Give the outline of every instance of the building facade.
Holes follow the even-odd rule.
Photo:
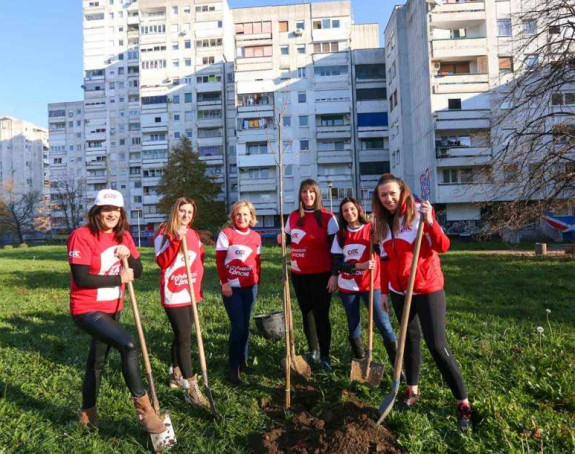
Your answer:
[[[431,182],[431,201],[435,204],[449,233],[472,233],[477,230],[482,215],[479,203],[494,200],[492,159],[501,144],[501,133],[494,120],[505,106],[500,105],[500,89],[513,77],[514,61],[517,71],[526,56],[516,55],[511,38],[511,11],[517,6],[514,1],[476,0],[471,1],[452,0],[423,2],[410,0],[404,5],[396,7],[385,30],[387,81],[387,93],[389,104],[390,144],[390,160],[392,172],[405,178],[408,184],[419,194],[421,175],[427,173]]]
[[[43,201],[47,201],[49,197],[49,184],[48,173],[49,169],[48,154],[48,131],[31,123],[8,116],[0,116],[0,196],[6,200],[13,198],[17,199],[23,195],[34,193]]]
[[[379,47],[378,26],[373,24],[353,25],[349,2],[328,2],[230,10],[222,0],[135,0],[84,0],[84,107],[49,105],[51,140],[54,147],[51,165],[56,172],[68,169],[62,163],[80,163],[79,155],[65,157],[62,153],[75,153],[83,147],[83,169],[86,185],[85,205],[89,206],[100,188],[111,187],[123,192],[132,226],[140,223],[152,232],[163,219],[156,206],[159,199],[156,190],[170,151],[184,136],[189,138],[200,158],[208,164],[207,172],[222,184],[221,198],[230,204],[242,197],[254,201],[264,227],[279,226],[277,154],[281,146],[284,163],[286,211],[296,208],[299,181],[312,177],[320,182],[326,202],[336,209],[340,199],[351,194],[368,202],[373,179],[389,167],[384,52]],[[65,109],[66,121],[51,116]],[[79,120],[84,129],[75,131]]]

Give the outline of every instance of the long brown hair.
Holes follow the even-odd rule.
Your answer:
[[[345,197],[341,202],[339,206],[338,219],[339,229],[337,235],[337,239],[340,247],[343,247],[343,242],[345,235],[345,231],[347,226],[347,222],[344,217],[342,210],[343,206],[347,203],[352,203],[356,208],[358,212],[358,221],[363,225],[368,223],[368,220],[364,210],[360,202],[356,198],[352,197]]]
[[[375,230],[375,237],[376,241],[380,241],[387,237],[389,227],[393,225],[392,232],[394,236],[399,232],[400,218],[403,217],[403,222],[405,226],[411,226],[416,216],[416,208],[415,201],[407,184],[401,179],[390,173],[385,173],[379,179],[373,192],[372,199],[372,214]],[[397,210],[391,214],[382,204],[379,197],[379,187],[389,182],[394,182],[398,184],[400,192]]]
[[[301,194],[302,191],[309,188],[313,190],[316,196],[312,208],[314,211],[314,215],[318,226],[322,227],[322,216],[321,211],[323,207],[321,192],[318,184],[315,180],[311,179],[306,179],[301,182],[298,194],[298,206],[299,218],[297,222],[297,226],[303,226],[305,222],[305,206],[302,199]]]
[[[168,220],[160,225],[159,231],[163,230],[164,238],[162,242],[162,246],[169,240],[174,239],[177,235],[177,231],[180,226],[179,215],[179,210],[182,205],[190,204],[193,208],[192,220],[190,221],[189,226],[191,228],[197,214],[197,205],[195,201],[188,197],[181,197],[176,200],[172,206]]]
[[[99,217],[100,212],[104,206],[94,205],[89,211],[87,216],[88,220],[88,226],[91,233],[98,236],[103,229]],[[130,228],[125,209],[123,207],[119,207],[120,209],[120,218],[117,225],[113,229],[115,239],[120,243],[123,241],[125,231],[129,232]]]

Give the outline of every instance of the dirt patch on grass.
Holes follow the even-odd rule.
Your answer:
[[[289,412],[285,412],[283,408],[284,390],[279,390],[273,400],[260,402],[263,411],[271,419],[265,432],[252,435],[249,446],[257,453],[276,454],[287,454],[296,453],[307,454],[336,453],[340,454],[389,453],[397,454],[404,453],[397,446],[395,437],[386,428],[375,424],[378,415],[376,410],[354,400],[352,394],[346,391],[339,395],[329,399],[313,386],[299,385],[294,387],[291,396],[292,405]]]

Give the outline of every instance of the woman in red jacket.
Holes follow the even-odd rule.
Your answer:
[[[120,352],[123,376],[131,395],[140,422],[149,433],[161,433],[167,429],[152,407],[142,382],[136,343],[131,335],[118,321],[123,307],[125,284],[141,276],[143,270],[138,251],[130,234],[122,194],[115,190],[105,189],[98,192],[94,204],[89,211],[86,225],[73,231],[66,244],[71,272],[70,311],[75,324],[92,337],[82,389],[82,407],[78,412],[81,425],[92,428],[98,425],[96,403],[100,387],[102,374],[111,346]],[[121,262],[126,257],[130,268],[124,269]]]
[[[261,270],[261,235],[251,229],[257,222],[255,209],[252,203],[241,200],[232,205],[229,222],[230,226],[222,230],[218,237],[216,245],[216,262],[221,285],[223,301],[231,323],[231,330],[229,338],[229,361],[228,380],[233,384],[242,384],[240,371],[248,371],[248,358],[249,324],[251,314],[255,305]]]
[[[372,207],[376,229],[376,239],[381,244],[382,274],[382,300],[387,300],[388,291],[398,319],[401,320],[413,256],[417,227],[421,216],[424,223],[424,234],[419,257],[407,332],[405,352],[405,370],[407,378],[407,387],[405,397],[398,404],[398,410],[407,410],[419,400],[418,383],[421,359],[420,344],[422,331],[427,346],[443,377],[448,384],[458,404],[457,413],[458,425],[463,432],[471,426],[471,409],[460,370],[454,357],[448,349],[446,334],[446,300],[443,288],[444,280],[438,253],[445,253],[449,248],[450,242],[435,218],[431,205],[427,200],[418,205],[404,181],[389,173],[381,175],[373,194]]]
[[[202,299],[201,284],[203,275],[204,249],[197,232],[191,228],[197,213],[197,205],[193,199],[185,197],[179,197],[172,207],[168,221],[161,225],[154,242],[155,246],[155,259],[161,270],[160,294],[163,307],[170,322],[174,335],[171,350],[170,387],[175,388],[180,387],[184,388],[186,401],[194,405],[208,407],[208,402],[202,394],[198,385],[197,375],[193,373],[190,346],[192,327],[194,322],[191,298],[185,266],[184,256],[181,250],[182,241],[186,241],[193,282],[195,301],[199,303]]]

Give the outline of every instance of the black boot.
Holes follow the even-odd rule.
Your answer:
[[[354,359],[364,359],[365,357],[365,352],[363,346],[362,339],[361,337],[357,337],[355,338],[349,338],[350,346],[351,344]]]
[[[241,377],[239,367],[233,367],[228,370],[228,376],[227,378],[230,383],[234,385],[239,385],[243,383],[241,379]]]

